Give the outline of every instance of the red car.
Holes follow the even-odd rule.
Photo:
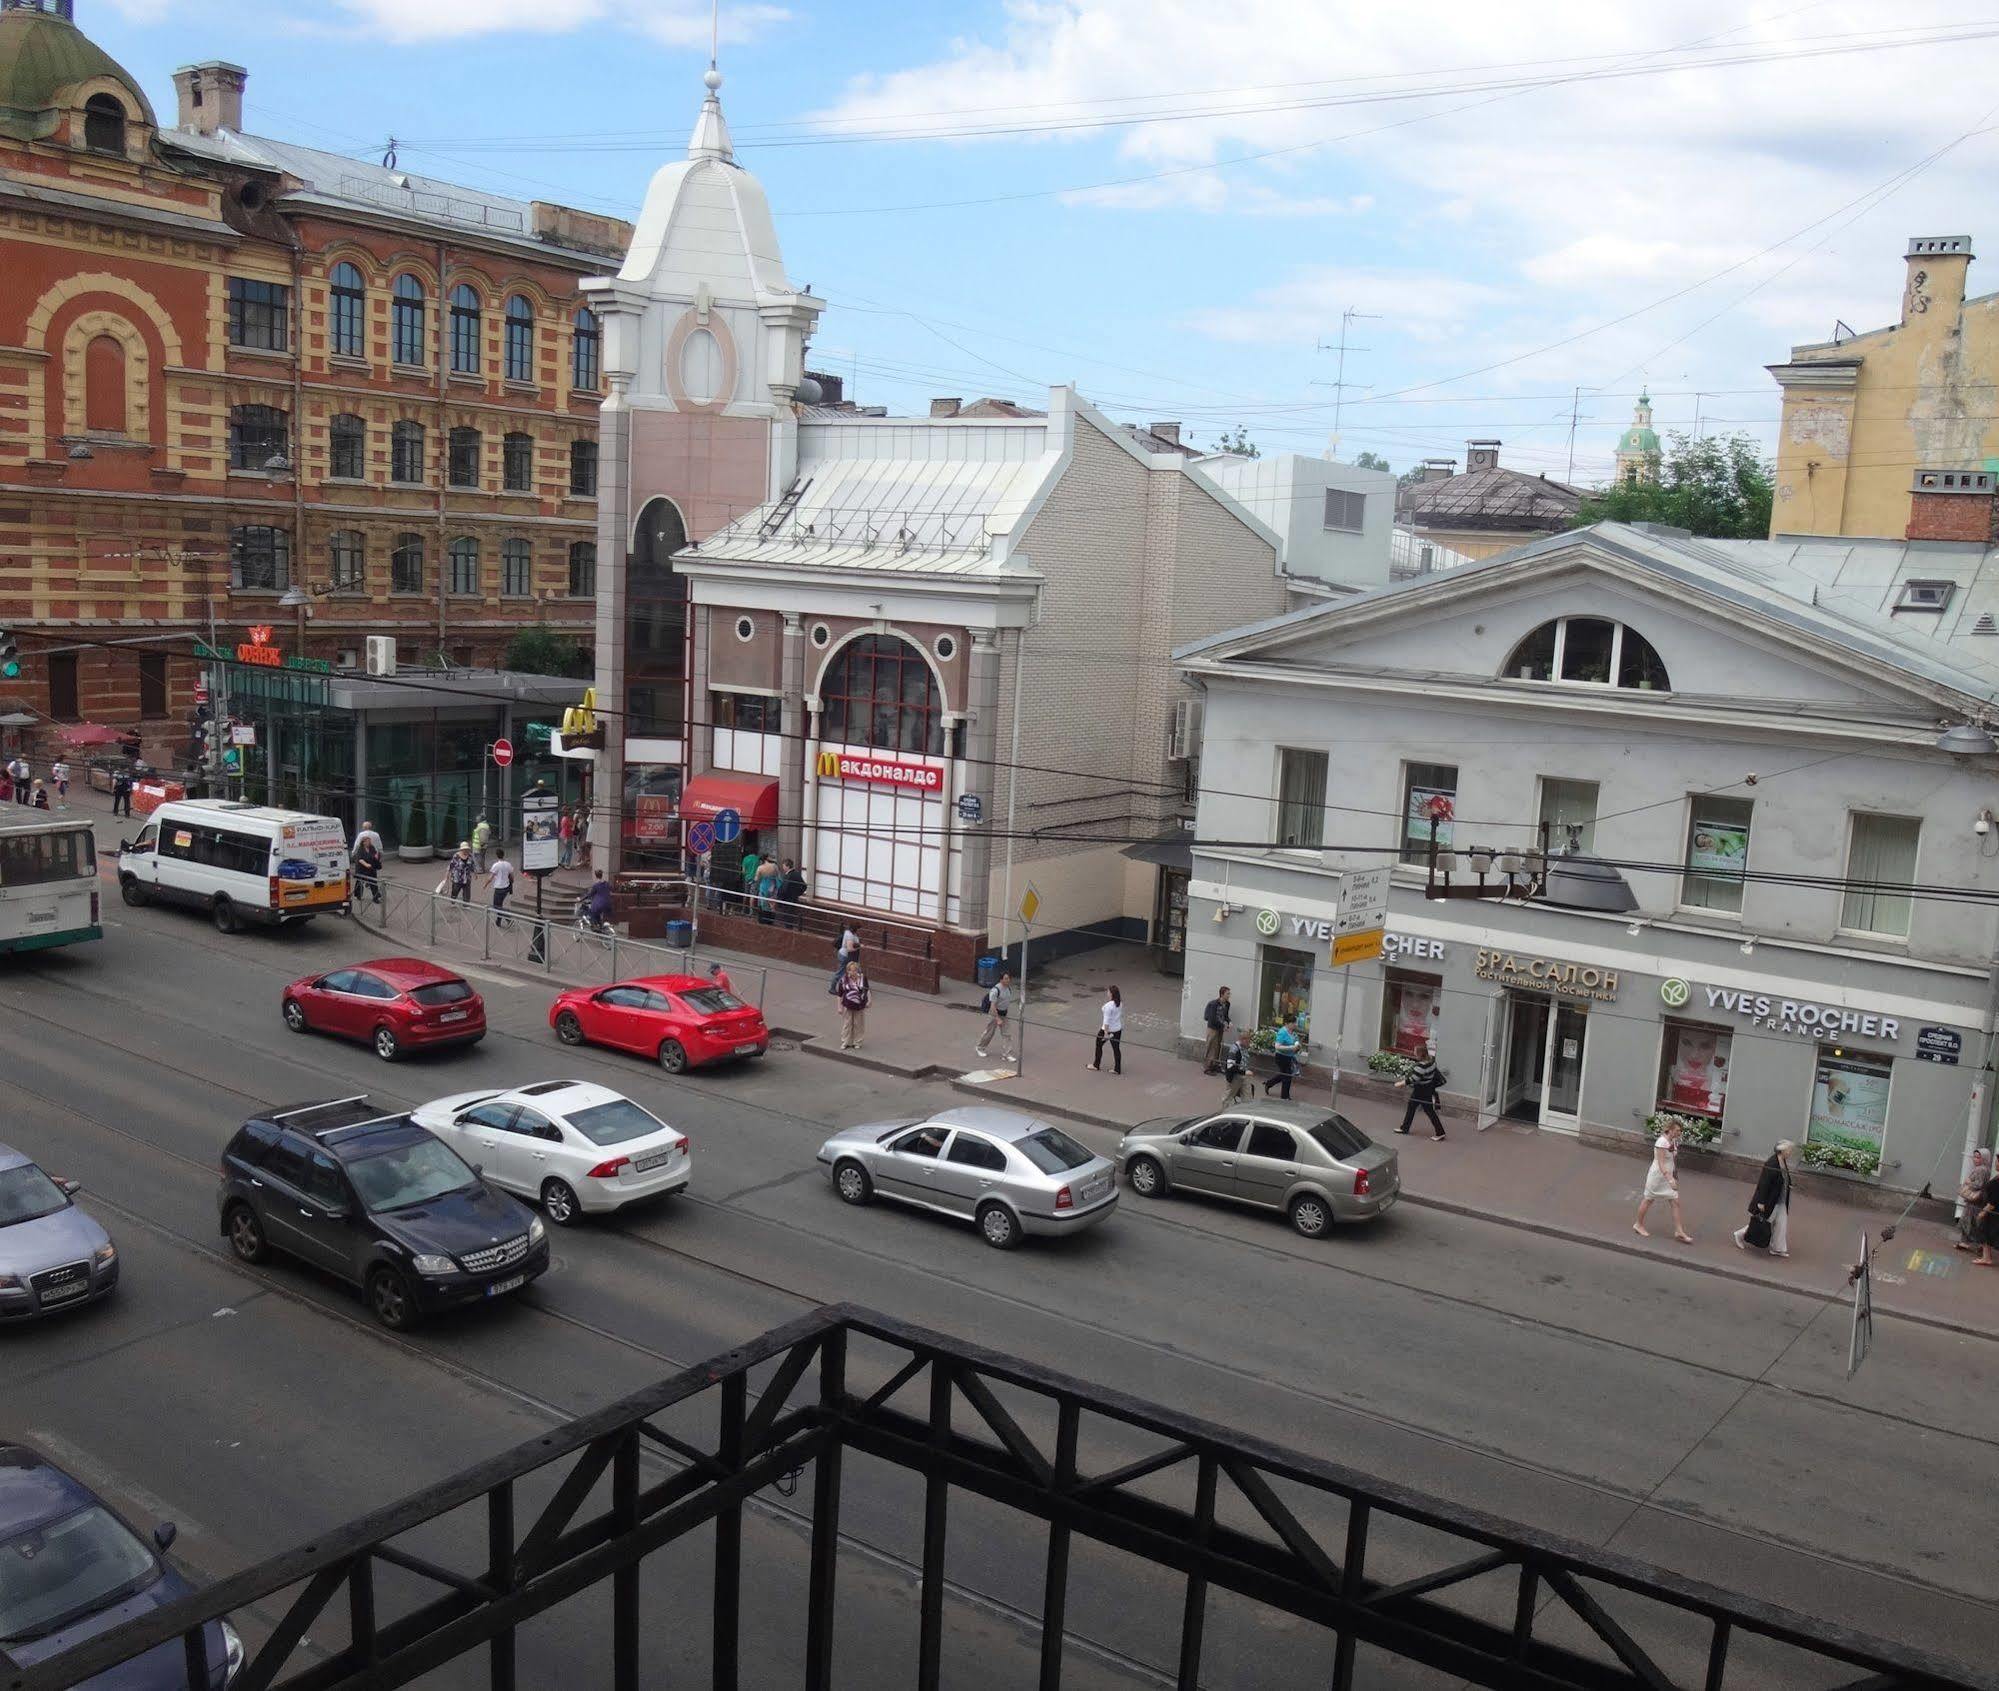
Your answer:
[[[572,989],[559,995],[550,1007],[550,1024],[566,1045],[601,1044],[654,1058],[670,1073],[740,1057],[761,1057],[768,1049],[769,1031],[761,1013],[706,976],[664,975],[635,978],[608,987]]]
[[[395,1062],[406,1050],[480,1041],[487,1030],[482,998],[460,975],[415,957],[394,957],[352,965],[295,980],[283,990],[281,1013],[293,1032],[319,1031],[370,1042],[379,1058]]]

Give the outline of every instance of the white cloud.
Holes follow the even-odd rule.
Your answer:
[[[1328,267],[1314,268],[1253,292],[1246,304],[1198,310],[1187,315],[1184,326],[1222,341],[1284,345],[1309,344],[1324,336],[1348,307],[1376,318],[1384,325],[1379,332],[1427,342],[1447,339],[1501,303],[1505,296],[1488,286],[1446,274]]]
[[[710,7],[701,0],[567,0],[558,6],[543,0],[399,0],[335,0],[342,13],[363,31],[401,43],[505,33],[566,34],[584,27],[603,24],[639,32],[674,47],[706,47],[710,40]],[[724,42],[746,40],[791,14],[783,7],[764,3],[724,7],[720,32]],[[154,4],[164,0],[118,0],[122,4]]]

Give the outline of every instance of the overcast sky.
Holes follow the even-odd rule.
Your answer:
[[[1651,384],[1661,426],[1773,434],[1778,393],[1764,369],[1798,343],[1893,319],[1909,235],[1964,233],[1990,243],[1999,274],[1999,228],[1983,228],[1999,118],[1999,23],[1946,4],[1596,4],[1345,6],[1290,0],[836,0],[722,5],[723,101],[742,159],[767,185],[792,278],[830,299],[816,358],[856,380],[859,400],[919,411],[931,395],[1030,397],[1065,379],[1123,418],[1179,419],[1204,443],[1240,421],[1267,451],[1328,448],[1342,313],[1354,309],[1339,456],[1377,451],[1396,468],[1496,435],[1514,467],[1567,474],[1572,390],[1582,387],[1576,479],[1600,479],[1639,386]],[[219,56],[250,69],[246,128],[373,158],[394,133],[406,168],[633,216],[653,167],[684,149],[708,55],[708,0],[296,0],[285,11],[231,0],[77,0],[79,22],[135,73],[170,122],[174,65]]]

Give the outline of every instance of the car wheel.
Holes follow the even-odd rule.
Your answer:
[[[308,1031],[307,1019],[301,1003],[294,998],[286,998],[283,1003],[282,1010],[283,1018],[288,1028],[295,1033],[303,1033]]]
[[[987,1204],[978,1211],[976,1218],[982,1234],[988,1244],[996,1249],[1009,1250],[1016,1248],[1022,1241],[1023,1233],[1019,1222],[1012,1212],[1003,1205],[995,1202]]]
[[[148,903],[148,890],[134,878],[126,877],[120,883],[121,895],[126,905],[133,907],[142,907]]]
[[[1141,1155],[1133,1159],[1127,1170],[1128,1184],[1135,1193],[1149,1199],[1164,1197],[1167,1191],[1167,1178],[1161,1165],[1152,1157]]]
[[[685,1071],[688,1064],[687,1054],[684,1047],[677,1041],[669,1039],[662,1042],[658,1052],[658,1060],[661,1067],[670,1074],[679,1074]]]
[[[223,934],[233,934],[238,931],[239,921],[232,902],[227,897],[217,897],[213,902],[211,909],[212,920],[216,929]]]
[[[860,1163],[847,1159],[836,1164],[833,1175],[833,1182],[836,1191],[843,1201],[855,1205],[866,1205],[871,1199],[873,1190],[870,1176]]]
[[[379,1267],[370,1275],[367,1285],[369,1305],[377,1320],[385,1327],[393,1331],[404,1331],[415,1324],[417,1311],[403,1276],[391,1268]]]
[[[574,1190],[562,1180],[552,1179],[544,1184],[541,1193],[543,1209],[549,1221],[557,1226],[569,1226],[578,1221],[582,1213],[580,1203]]]
[[[1318,1238],[1330,1231],[1332,1224],[1331,1212],[1325,1200],[1317,1195],[1307,1193],[1296,1198],[1290,1206],[1288,1213],[1291,1224],[1300,1235],[1307,1238]]]
[[[239,1202],[230,1209],[227,1218],[227,1231],[231,1247],[237,1257],[245,1263],[259,1264],[269,1259],[270,1249],[260,1222],[248,1204]]]
[[[555,1028],[557,1036],[562,1043],[572,1046],[580,1046],[584,1041],[584,1031],[580,1020],[573,1012],[564,1010],[557,1018]]]
[[[393,1028],[385,1024],[376,1028],[373,1035],[373,1047],[377,1056],[385,1062],[394,1062],[401,1056],[401,1048],[398,1038]]]

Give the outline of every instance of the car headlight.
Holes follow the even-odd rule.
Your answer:
[[[0,1290],[24,1290],[24,1281],[21,1276],[9,1274],[0,1274]]]
[[[457,1265],[451,1257],[445,1255],[429,1254],[418,1254],[412,1257],[413,1266],[419,1274],[430,1276],[448,1275],[457,1271]]]
[[[245,1651],[241,1638],[234,1627],[226,1618],[219,1622],[222,1635],[225,1654],[225,1686],[234,1681],[244,1665]]]
[[[539,1216],[531,1218],[528,1236],[531,1245],[540,1243],[545,1238],[546,1230]]]
[[[108,1266],[116,1261],[118,1253],[115,1244],[108,1242],[93,1253],[93,1264],[98,1267]]]

